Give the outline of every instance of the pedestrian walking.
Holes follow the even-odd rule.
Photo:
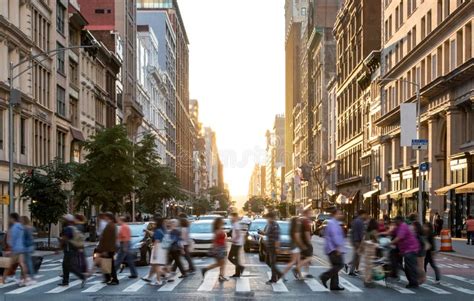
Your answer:
[[[434,230],[436,235],[439,236],[441,231],[443,227],[443,220],[438,212],[436,212],[434,218],[433,217],[433,222]]]
[[[28,280],[28,284],[32,284],[36,283],[35,279],[36,273],[33,263],[33,261],[34,243],[33,234],[34,230],[31,224],[30,219],[26,216],[21,216],[20,219],[22,225],[24,229],[24,253],[23,253],[25,264],[27,268],[27,273],[29,277]]]
[[[282,274],[277,267],[277,254],[279,250],[280,244],[280,228],[276,220],[276,214],[273,212],[269,212],[266,217],[267,217],[267,224],[264,235],[266,236],[266,249],[267,253],[266,260],[267,265],[271,268],[271,278],[265,283],[270,284],[275,283],[281,278]]]
[[[282,273],[281,277],[284,279],[284,276],[288,273],[290,269],[294,266],[293,273],[295,279],[299,280],[303,278],[302,274],[298,267],[301,257],[300,255],[301,251],[304,247],[303,243],[301,240],[301,223],[300,218],[296,217],[292,217],[290,223],[290,229],[291,251],[291,258]]]
[[[419,244],[419,250],[417,254],[418,279],[418,283],[419,285],[425,282],[426,280],[426,276],[424,266],[425,259],[427,248],[428,250],[428,244],[426,240],[425,233],[423,227],[419,222],[415,220],[412,224],[413,230],[415,234]]]
[[[469,215],[467,218],[466,223],[467,241],[467,245],[472,244],[470,245],[474,245],[474,220],[473,216]]]
[[[187,277],[187,273],[182,264],[181,259],[181,255],[184,255],[184,249],[182,244],[181,233],[180,229],[178,229],[178,224],[179,224],[178,220],[174,219],[170,221],[170,232],[171,244],[169,250],[169,255],[170,263],[173,263],[171,271],[174,273],[178,268],[181,274],[178,278],[183,278]]]
[[[305,267],[307,272],[306,277],[309,278],[314,278],[309,272],[309,266],[311,262],[313,255],[313,248],[311,240],[312,232],[312,222],[311,218],[312,214],[312,208],[308,208],[303,211],[303,217],[301,223],[301,229],[300,233],[301,237],[301,249],[300,253],[301,259],[297,267],[298,274],[301,274],[301,267]]]
[[[364,259],[364,286],[368,288],[374,288],[375,286],[373,282],[373,263],[376,257],[376,252],[378,244],[378,235],[379,223],[374,219],[370,219],[368,223],[366,232],[362,248],[363,252],[362,252]]]
[[[240,261],[240,254],[244,239],[244,237],[240,223],[238,214],[236,212],[232,212],[230,216],[231,216],[232,228],[231,234],[231,238],[232,244],[229,253],[228,259],[235,267],[235,271],[233,277],[237,278],[241,276],[245,268]]]
[[[204,279],[206,272],[212,269],[219,267],[220,271],[219,278],[218,277],[219,282],[229,281],[225,276],[225,266],[227,254],[226,247],[226,234],[223,228],[224,224],[224,220],[220,217],[219,217],[214,220],[213,227],[214,237],[213,246],[210,255],[215,258],[216,262],[202,269],[201,272]]]
[[[168,261],[168,252],[170,245],[170,239],[165,226],[166,220],[158,216],[155,220],[155,227],[153,235],[153,246],[151,254],[150,264],[151,264],[150,270],[147,276],[141,279],[148,282],[152,285],[163,285],[161,278],[167,271],[166,269]],[[152,275],[156,275],[155,282],[150,279],[154,276]]]
[[[441,277],[440,271],[436,264],[435,259],[436,246],[435,244],[434,231],[433,227],[431,223],[425,223],[424,226],[424,231],[427,243],[429,248],[426,250],[426,254],[424,262],[424,271],[426,275],[428,263],[431,266],[435,273],[435,283],[438,284],[440,283]]]
[[[395,219],[396,226],[392,234],[394,237],[391,244],[396,245],[404,261],[404,268],[406,276],[409,282],[406,288],[419,288],[418,278],[417,255],[419,251],[419,243],[414,233],[404,221],[403,217],[397,216]],[[397,268],[396,266],[391,268]]]
[[[131,231],[129,226],[127,223],[127,219],[125,216],[121,216],[118,220],[119,229],[118,233],[118,237],[119,247],[115,264],[115,270],[119,270],[121,264],[125,261],[127,265],[130,270],[130,274],[129,278],[133,279],[138,278],[137,271],[135,265],[135,260],[134,255],[130,252],[131,244],[130,246],[131,240]]]
[[[337,291],[341,291],[345,289],[339,285],[339,278],[338,273],[344,266],[343,254],[345,253],[344,246],[345,242],[344,235],[340,222],[344,217],[340,209],[332,208],[327,211],[331,212],[331,218],[328,223],[324,232],[325,242],[325,252],[328,256],[332,267],[327,271],[320,275],[320,279],[323,285],[327,288],[327,281],[330,281],[330,290]]]
[[[360,260],[362,249],[362,242],[364,241],[365,233],[365,223],[367,219],[367,212],[364,210],[359,210],[358,215],[352,222],[351,227],[352,230],[351,241],[353,248],[353,255],[352,260],[350,264],[350,268],[349,275],[352,276],[356,276],[359,272],[359,268]]]
[[[20,216],[16,213],[11,213],[9,216],[9,223],[10,225],[7,236],[7,240],[10,251],[6,254],[11,256],[11,266],[6,273],[6,276],[8,276],[7,282],[15,280],[15,273],[18,266],[20,266],[21,270],[21,280],[17,283],[21,286],[25,286],[28,285],[27,272],[27,267],[25,261],[24,255],[25,249],[25,244],[24,237],[25,239],[24,228],[20,221]]]
[[[86,276],[82,273],[80,268],[78,265],[78,250],[81,246],[81,239],[83,248],[83,239],[79,236],[81,236],[80,231],[77,230],[74,225],[74,215],[68,214],[63,217],[65,225],[62,232],[61,237],[61,243],[63,251],[63,259],[62,266],[63,278],[62,282],[57,285],[62,286],[68,286],[70,273],[72,273],[82,280],[81,283],[81,288],[85,287],[86,280]]]
[[[184,251],[184,255],[183,256],[187,263],[188,267],[187,271],[185,272],[188,274],[193,274],[195,273],[195,269],[191,256],[189,248],[190,239],[189,236],[189,222],[185,214],[181,214],[179,219],[181,240],[182,247]],[[174,270],[176,270],[176,267],[174,267]]]
[[[108,212],[103,215],[106,225],[101,234],[97,250],[100,255],[102,264],[103,259],[111,260],[111,271],[104,273],[105,283],[108,285],[118,285],[119,283],[117,276],[114,262],[114,258],[116,250],[117,233],[116,228],[114,215],[110,212]]]

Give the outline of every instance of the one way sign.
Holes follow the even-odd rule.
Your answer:
[[[427,150],[428,144],[428,140],[426,139],[412,139],[412,149],[417,150]]]

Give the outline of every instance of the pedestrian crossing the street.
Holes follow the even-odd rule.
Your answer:
[[[67,287],[57,286],[63,279],[57,273],[51,272],[45,275],[42,268],[35,284],[19,288],[16,283],[8,283],[0,286],[0,294],[11,295],[42,294],[66,294],[70,293],[91,294],[144,294],[183,292],[192,293],[212,293],[233,292],[237,294],[242,293],[256,293],[260,292],[280,294],[304,293],[309,294],[333,294],[330,290],[323,286],[319,279],[308,278],[301,281],[294,279],[292,275],[287,275],[287,281],[280,280],[268,285],[264,284],[271,276],[269,268],[264,265],[257,266],[247,267],[242,277],[230,279],[224,283],[218,282],[219,270],[215,269],[207,272],[204,278],[199,273],[183,278],[179,278],[180,274],[176,274],[170,282],[166,282],[160,286],[151,286],[140,279],[128,279],[129,274],[124,273],[119,275],[120,284],[116,286],[109,286],[102,282],[101,276],[93,275],[88,279],[85,288],[81,289],[81,280],[73,279]],[[376,290],[382,290],[387,292],[411,295],[420,294],[436,296],[447,296],[455,294],[463,295],[468,297],[474,295],[474,281],[470,278],[454,275],[444,275],[443,281],[439,284],[435,284],[433,277],[427,277],[427,282],[416,289],[405,288],[407,281],[402,275],[399,282],[391,282],[387,284],[381,281],[375,282],[380,285],[373,289],[364,288],[362,277],[350,277],[341,273],[340,277],[340,285],[346,290],[336,293],[346,295],[367,293]],[[148,267],[138,269],[142,277],[148,272]],[[317,267],[314,276],[324,271],[324,267]]]

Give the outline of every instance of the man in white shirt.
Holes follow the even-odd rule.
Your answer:
[[[239,215],[235,212],[231,213],[232,229],[231,239],[232,243],[228,258],[231,263],[235,265],[235,274],[231,277],[240,277],[243,272],[244,268],[240,263],[240,250],[243,244],[244,237],[239,220]]]

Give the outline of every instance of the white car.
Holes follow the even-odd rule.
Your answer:
[[[213,220],[197,220],[190,225],[190,230],[189,234],[191,242],[191,254],[207,254],[212,247],[213,243],[214,236],[213,229]]]

